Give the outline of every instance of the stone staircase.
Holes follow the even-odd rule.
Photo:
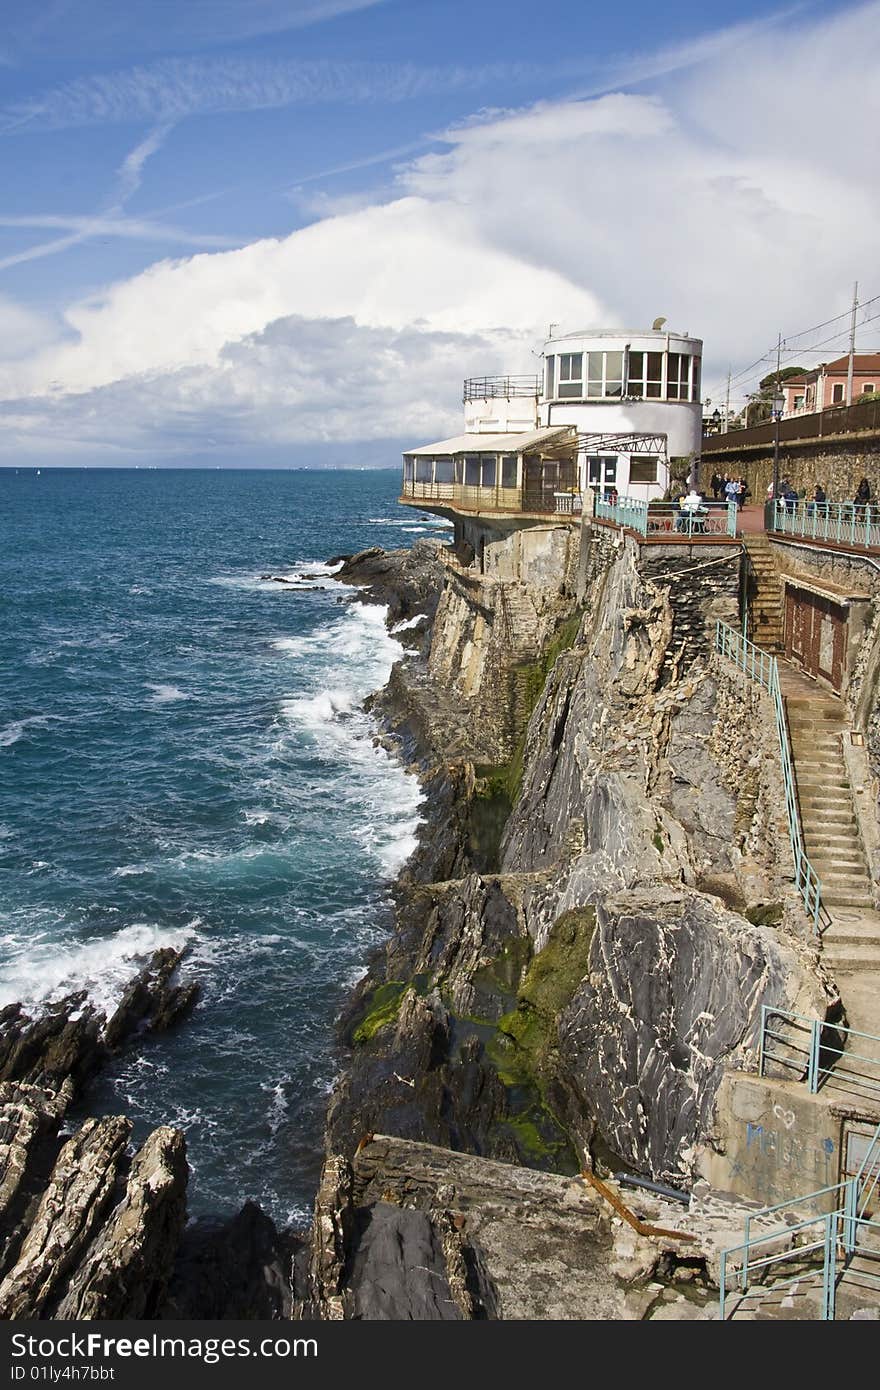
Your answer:
[[[764,533],[750,533],[743,536],[748,562],[748,601],[750,640],[769,651],[777,653],[783,649],[783,585],[775,564],[769,543]]]
[[[790,668],[782,675],[782,680],[806,853],[821,881],[823,905],[832,919],[823,936],[823,953],[835,972],[880,971],[880,915],[875,911],[870,872],[859,834],[850,783],[843,757],[842,740],[847,731],[840,703]]]

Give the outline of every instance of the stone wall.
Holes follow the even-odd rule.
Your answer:
[[[796,490],[811,494],[818,482],[822,484],[830,501],[851,501],[861,478],[868,477],[875,498],[880,487],[880,439],[857,441],[850,438],[834,443],[821,439],[800,445],[780,443],[780,478],[788,480]],[[773,445],[766,444],[727,449],[722,453],[708,452],[704,454],[699,470],[700,488],[709,491],[709,480],[714,472],[745,477],[752,494],[751,500],[763,502],[773,475]]]

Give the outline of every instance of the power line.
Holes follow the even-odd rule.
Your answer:
[[[804,353],[815,351],[849,331],[845,329],[828,339],[813,345],[808,344],[790,348],[786,346],[799,338],[807,336],[843,319],[849,318],[851,310],[849,309],[842,313],[807,329],[783,337],[783,351]],[[730,377],[730,384],[735,385],[751,375],[756,368],[772,359],[776,349],[771,347],[752,363]],[[859,309],[863,310],[880,301],[880,293],[859,304]],[[716,395],[716,384],[720,390],[726,385],[721,378],[709,389]],[[880,314],[861,320],[858,326],[874,321]]]

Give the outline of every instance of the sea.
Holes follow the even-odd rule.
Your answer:
[[[188,1140],[190,1214],[231,1215],[250,1197],[282,1226],[307,1222],[319,1171],[323,1117],[337,1067],[334,1021],[369,952],[390,931],[389,883],[413,849],[422,804],[418,781],[375,741],[376,726],[361,704],[407,653],[386,626],[384,608],[354,602],[354,592],[334,581],[328,559],[372,546],[403,548],[422,535],[445,535],[444,523],[397,505],[399,471],[0,469],[0,1006],[20,1000],[31,1013],[77,989],[109,1011],[132,975],[160,945],[187,947],[186,975],[202,982],[202,999],[191,1018],[165,1037],[139,1039],[92,1085],[82,1113],[129,1115],[138,1142],[160,1122],[182,1127]]]

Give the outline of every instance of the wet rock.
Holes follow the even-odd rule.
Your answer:
[[[126,988],[117,1008],[109,1019],[89,1001],[85,992],[74,993],[61,1000],[44,1005],[35,1017],[28,1013],[17,1003],[0,1010],[0,1080],[25,1082],[57,1091],[69,1080],[77,1094],[114,1053],[137,1032],[161,1032],[183,1019],[192,1010],[200,994],[196,982],[178,983],[175,977],[185,953],[169,948],[158,949]]]

